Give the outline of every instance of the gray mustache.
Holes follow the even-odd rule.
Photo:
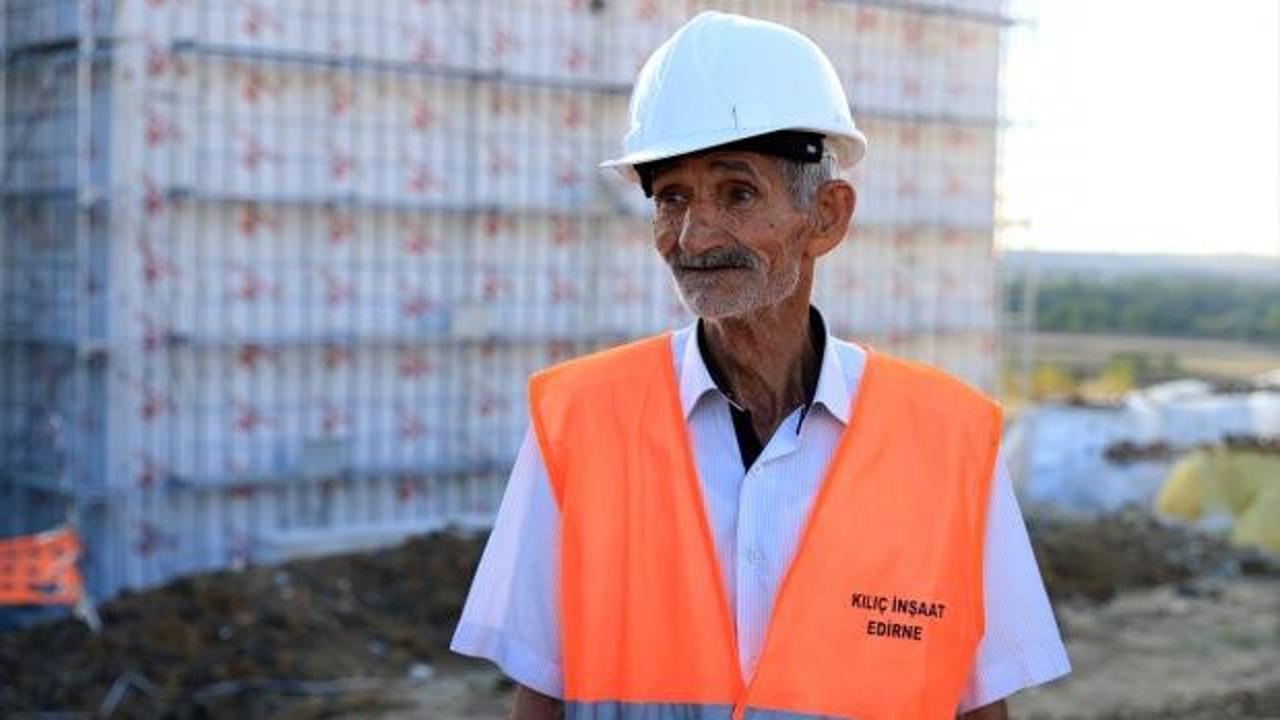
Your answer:
[[[698,255],[689,255],[681,253],[677,253],[672,257],[671,264],[674,268],[681,270],[706,270],[732,268],[739,268],[752,269],[756,267],[756,257],[743,248],[727,247],[714,249]]]

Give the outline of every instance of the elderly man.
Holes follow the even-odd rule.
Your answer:
[[[856,190],[837,173],[859,161],[865,146],[833,68],[813,42],[786,27],[737,16],[704,12],[655,51],[636,80],[625,156],[609,163],[637,182],[654,203],[654,242],[697,322],[688,327],[564,363],[536,374],[529,383],[531,423],[452,644],[455,651],[491,659],[519,683],[514,717],[661,720],[695,718],[1002,718],[1007,695],[1064,674],[1069,668],[1003,465],[998,459],[1001,413],[993,401],[941,372],[832,337],[810,299],[815,261],[844,239],[856,206]]]

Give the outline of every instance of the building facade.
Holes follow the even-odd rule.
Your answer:
[[[526,422],[524,385],[527,374],[557,360],[688,322],[661,262],[652,253],[644,198],[594,165],[621,146],[631,80],[650,50],[705,6],[778,20],[808,33],[835,62],[870,146],[853,178],[861,197],[852,237],[819,265],[816,296],[835,333],[940,366],[983,388],[994,386],[998,345],[994,235],[1002,42],[1013,21],[1002,0],[871,1],[411,0],[9,0],[3,3],[3,224],[0,257],[0,534],[26,533],[73,521],[85,540],[84,572],[98,598],[184,573],[377,544],[451,523],[482,526],[492,517]]]

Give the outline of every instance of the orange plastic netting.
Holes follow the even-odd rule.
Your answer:
[[[37,534],[0,540],[0,605],[16,605],[31,604],[44,605],[63,604],[72,605],[79,601],[83,593],[83,582],[76,566],[81,546],[78,536],[70,527]]]

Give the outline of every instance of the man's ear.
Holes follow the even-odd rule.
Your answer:
[[[835,179],[825,183],[819,188],[810,211],[811,234],[808,246],[808,255],[815,258],[825,254],[835,248],[846,235],[856,208],[857,196],[855,188],[844,179]]]

